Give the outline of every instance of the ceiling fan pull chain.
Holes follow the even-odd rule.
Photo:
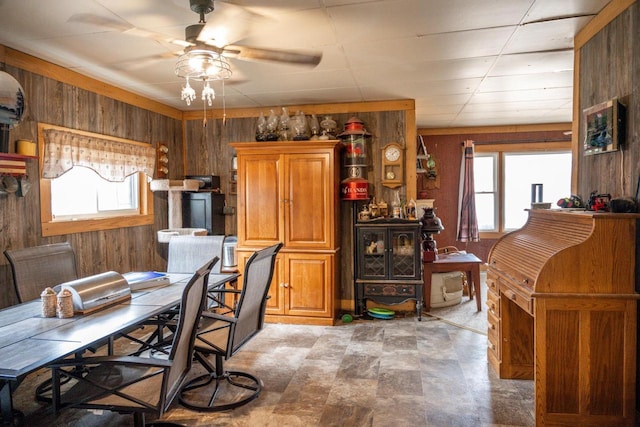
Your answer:
[[[223,78],[222,81],[222,93],[223,113],[223,119],[222,121],[223,127],[226,123],[226,111],[225,92],[225,82]]]
[[[205,128],[207,127],[207,123],[206,106],[206,102],[203,102],[203,128]]]

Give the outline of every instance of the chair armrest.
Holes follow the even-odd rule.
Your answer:
[[[227,293],[240,294],[241,292],[242,291],[237,289],[221,288],[219,289],[214,287],[214,288],[209,289],[208,292],[215,293]]]
[[[235,323],[237,322],[237,318],[223,315],[216,313],[207,311],[203,311],[201,315],[203,317],[209,319],[213,319],[223,321],[229,323]]]
[[[105,364],[120,365],[132,365],[154,367],[165,368],[173,366],[170,360],[132,356],[94,356],[92,357],[86,357],[60,360],[46,365],[50,368],[77,367],[88,365]]]

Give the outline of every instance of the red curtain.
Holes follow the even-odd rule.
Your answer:
[[[457,234],[457,241],[464,242],[475,242],[479,241],[479,235],[476,211],[475,198],[474,175],[473,167],[474,161],[474,144],[472,140],[467,140],[463,142],[463,153],[461,165],[460,180],[459,207]]]

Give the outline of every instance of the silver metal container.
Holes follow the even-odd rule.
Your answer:
[[[237,265],[236,253],[237,245],[237,236],[227,236],[223,242],[222,255],[222,267],[227,268],[236,267]]]
[[[110,271],[95,275],[67,282],[60,285],[61,289],[68,289],[71,293],[75,313],[85,313],[100,309],[131,297],[131,291],[128,282],[121,274],[114,271]]]

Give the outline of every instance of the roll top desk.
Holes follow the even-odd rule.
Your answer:
[[[535,379],[535,409],[537,425],[604,425],[635,426],[636,372],[636,340],[638,285],[638,227],[640,215],[633,214],[531,210],[526,224],[520,229],[504,236],[496,242],[488,257],[487,283],[488,327],[488,361],[501,378]]]

